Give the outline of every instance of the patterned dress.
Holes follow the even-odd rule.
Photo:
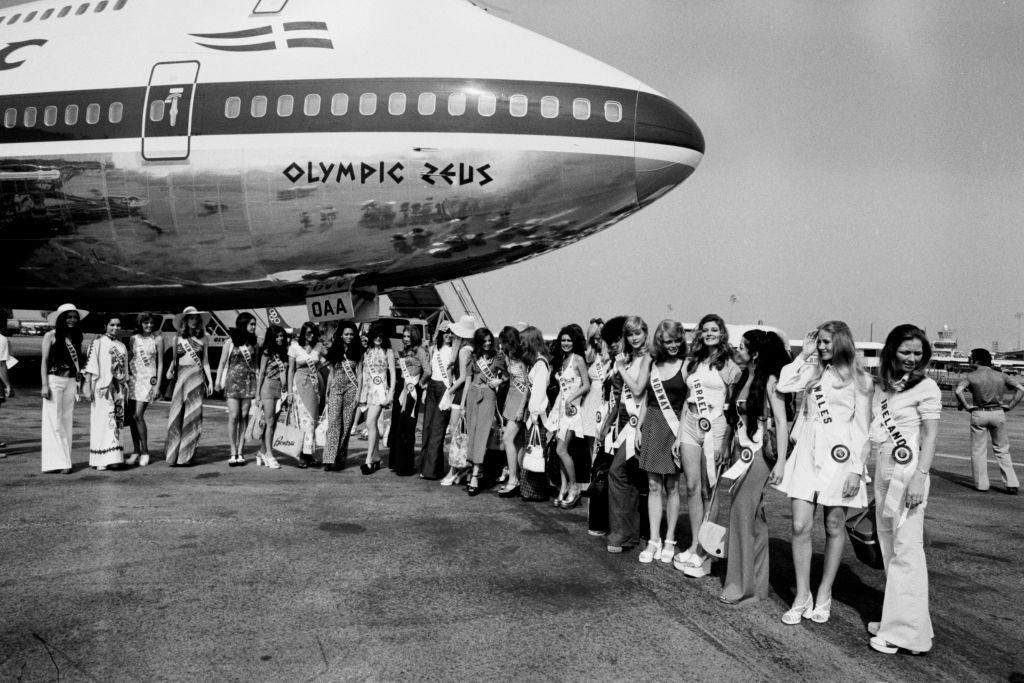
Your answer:
[[[555,374],[560,390],[550,411],[545,421],[545,428],[560,439],[565,439],[569,430],[578,436],[582,433],[581,397],[577,396],[572,402],[566,402],[565,398],[579,389],[582,384],[582,380],[576,368],[575,360],[576,356],[569,358],[569,363]]]
[[[302,454],[312,455],[315,447],[315,428],[320,415],[320,404],[323,387],[323,378],[319,370],[320,364],[324,354],[323,346],[319,343],[308,351],[293,341],[289,349],[289,357],[295,360],[296,366],[290,394],[303,436]]]
[[[155,401],[159,394],[159,379],[157,375],[158,363],[156,338],[151,336],[133,335],[132,340],[132,346],[133,354],[130,369],[130,380],[128,386],[128,398],[136,402],[147,403]]]
[[[205,380],[203,367],[197,361],[201,362],[203,350],[202,341],[178,337],[174,351],[178,361],[177,374],[168,417],[168,430],[165,446],[165,458],[171,466],[188,464],[194,455],[202,432],[202,402],[205,395]],[[186,349],[191,346],[191,352]]]
[[[363,361],[363,394],[364,402],[368,405],[386,405],[388,388],[388,365],[386,352],[380,348],[371,348],[366,351]]]
[[[226,370],[227,376],[225,382],[225,397],[236,399],[251,399],[255,397],[256,391],[256,372],[255,363],[256,351],[255,347],[248,345],[236,348],[232,343]]]
[[[652,383],[649,379],[645,392],[647,408],[641,429],[642,441],[637,461],[641,469],[652,474],[672,475],[680,473],[681,469],[675,462],[671,450],[677,436],[672,430],[661,409],[654,391]],[[669,378],[662,377],[662,385],[671,406],[672,413],[678,417],[686,398],[687,385],[682,375],[682,362],[676,372]],[[656,370],[652,365],[652,374]]]
[[[85,372],[94,378],[94,394],[92,402],[90,422],[90,449],[89,462],[91,467],[103,467],[124,462],[123,448],[120,442],[120,431],[124,423],[124,403],[127,374],[127,351],[124,344],[103,335],[91,343]]]
[[[347,458],[347,452],[350,434],[355,421],[358,402],[357,363],[347,359],[334,365],[332,382],[328,389],[329,396],[326,409],[329,422],[326,444],[323,451],[323,460],[325,464],[344,463]]]

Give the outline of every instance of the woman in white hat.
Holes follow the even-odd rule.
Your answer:
[[[73,412],[75,404],[80,398],[83,377],[80,357],[82,340],[80,321],[88,314],[69,303],[62,305],[47,317],[47,321],[55,328],[45,334],[42,341],[41,357],[42,435],[41,448],[43,472],[53,472],[70,473],[72,468],[71,455]]]
[[[208,345],[205,335],[205,323],[208,318],[201,314],[195,307],[189,306],[180,314],[176,316],[174,321],[177,332],[173,345],[173,351],[167,374],[168,379],[176,379],[168,419],[168,430],[165,446],[165,458],[170,466],[190,466],[201,435],[202,425],[202,402],[205,396],[212,392],[213,382],[208,357]]]
[[[456,344],[457,352],[450,385],[447,390],[443,403],[450,404],[451,408],[449,426],[460,430],[461,421],[463,392],[469,373],[469,366],[472,361],[473,346],[467,342],[471,340],[478,326],[474,317],[469,315],[463,315],[458,322],[451,325],[450,330],[457,340]],[[440,483],[444,486],[449,486],[457,483],[469,475],[470,467],[453,467],[449,462],[449,472]]]
[[[124,424],[125,393],[127,376],[127,348],[116,338],[121,329],[120,317],[116,315],[106,315],[103,324],[103,333],[91,343],[85,368],[86,386],[85,394],[91,403],[89,465],[97,470],[104,470],[124,462],[123,446],[120,441],[120,431]]]

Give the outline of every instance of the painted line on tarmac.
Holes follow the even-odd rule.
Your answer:
[[[935,457],[939,457],[944,458],[968,461],[972,460],[972,458],[968,456],[956,455],[951,454],[935,453]],[[1024,464],[1018,463],[1012,463],[1015,468],[1024,468]]]
[[[170,524],[216,526],[238,525],[239,520],[235,519],[209,518],[192,518],[158,517],[160,518],[116,520],[83,520],[56,522],[24,522],[0,524],[0,530],[20,530],[32,528],[82,527],[108,527],[137,526],[147,524]],[[262,524],[298,524],[304,521],[297,518],[266,518],[260,519],[246,518],[245,523],[255,522]]]

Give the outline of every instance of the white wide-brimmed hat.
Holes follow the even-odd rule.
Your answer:
[[[46,316],[47,321],[50,326],[55,326],[58,317],[65,312],[74,311],[78,313],[80,320],[85,318],[90,312],[77,308],[74,304],[68,303],[64,303],[56,310]]]
[[[185,317],[192,315],[200,315],[204,328],[212,317],[210,313],[206,312],[201,312],[192,306],[188,306],[179,314],[175,315],[173,323],[176,330],[180,331]]]
[[[452,324],[450,328],[453,334],[464,339],[470,339],[479,327],[474,317],[470,315],[463,315],[457,323]]]

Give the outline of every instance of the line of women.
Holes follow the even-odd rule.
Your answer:
[[[617,554],[644,543],[637,560],[670,564],[692,578],[708,576],[716,556],[728,557],[721,602],[740,604],[769,595],[768,529],[763,498],[769,484],[791,500],[795,600],[781,618],[786,625],[830,620],[833,586],[844,548],[847,512],[867,506],[867,464],[873,456],[877,529],[887,577],[881,620],[868,624],[871,647],[883,653],[926,653],[932,645],[922,527],[942,397],[936,383],[924,375],[932,353],[925,332],[910,324],[894,328],[883,346],[877,383],[862,369],[848,325],[829,320],[810,333],[798,357],[791,360],[785,342],[773,333],[750,329],[732,347],[725,321],[713,313],[702,318],[688,350],[682,324],[665,319],[650,334],[646,322],[635,316],[593,321],[587,337],[577,324],[561,328],[551,351],[538,327],[504,327],[497,336],[468,317],[440,326],[432,346],[423,350],[417,330],[406,331],[400,353],[392,351],[383,328],[372,326],[365,347],[353,323],[342,323],[325,351],[316,326],[307,322],[290,344],[283,329],[272,326],[258,347],[251,315],[240,313],[221,358],[217,382],[228,400],[229,465],[240,466],[252,400],[258,397],[266,428],[256,464],[277,468],[270,441],[279,415],[290,411],[303,436],[298,466],[337,471],[345,464],[350,436],[360,414],[366,419],[369,444],[361,472],[370,475],[381,468],[379,416],[391,404],[390,465],[398,475],[414,474],[451,486],[464,480],[469,497],[482,492],[487,451],[504,450],[505,465],[498,496],[538,498],[548,483],[523,467],[524,445],[550,443],[558,487],[553,506],[569,510],[580,504],[582,494],[571,446],[583,438],[591,452],[591,533],[606,536],[606,551]],[[82,361],[80,322],[85,313],[66,303],[54,315],[54,329],[43,338],[43,471],[70,472],[71,414],[79,397],[91,401],[90,464],[99,471],[126,462],[119,438],[128,398],[134,448],[127,464],[149,462],[145,406],[155,398],[164,354],[150,317],[144,316],[128,347],[117,340],[121,320],[110,315]],[[175,380],[164,456],[171,467],[191,465],[202,429],[202,400],[213,388],[202,314],[190,307],[175,318],[176,336],[166,377]],[[816,591],[811,588],[812,531],[819,505],[823,511],[826,540],[823,569]],[[731,494],[726,536],[711,533],[723,492]],[[676,531],[684,490],[690,535],[680,544]],[[424,420],[421,450],[415,451],[415,430],[421,403]],[[448,430],[448,474],[442,478]]]

